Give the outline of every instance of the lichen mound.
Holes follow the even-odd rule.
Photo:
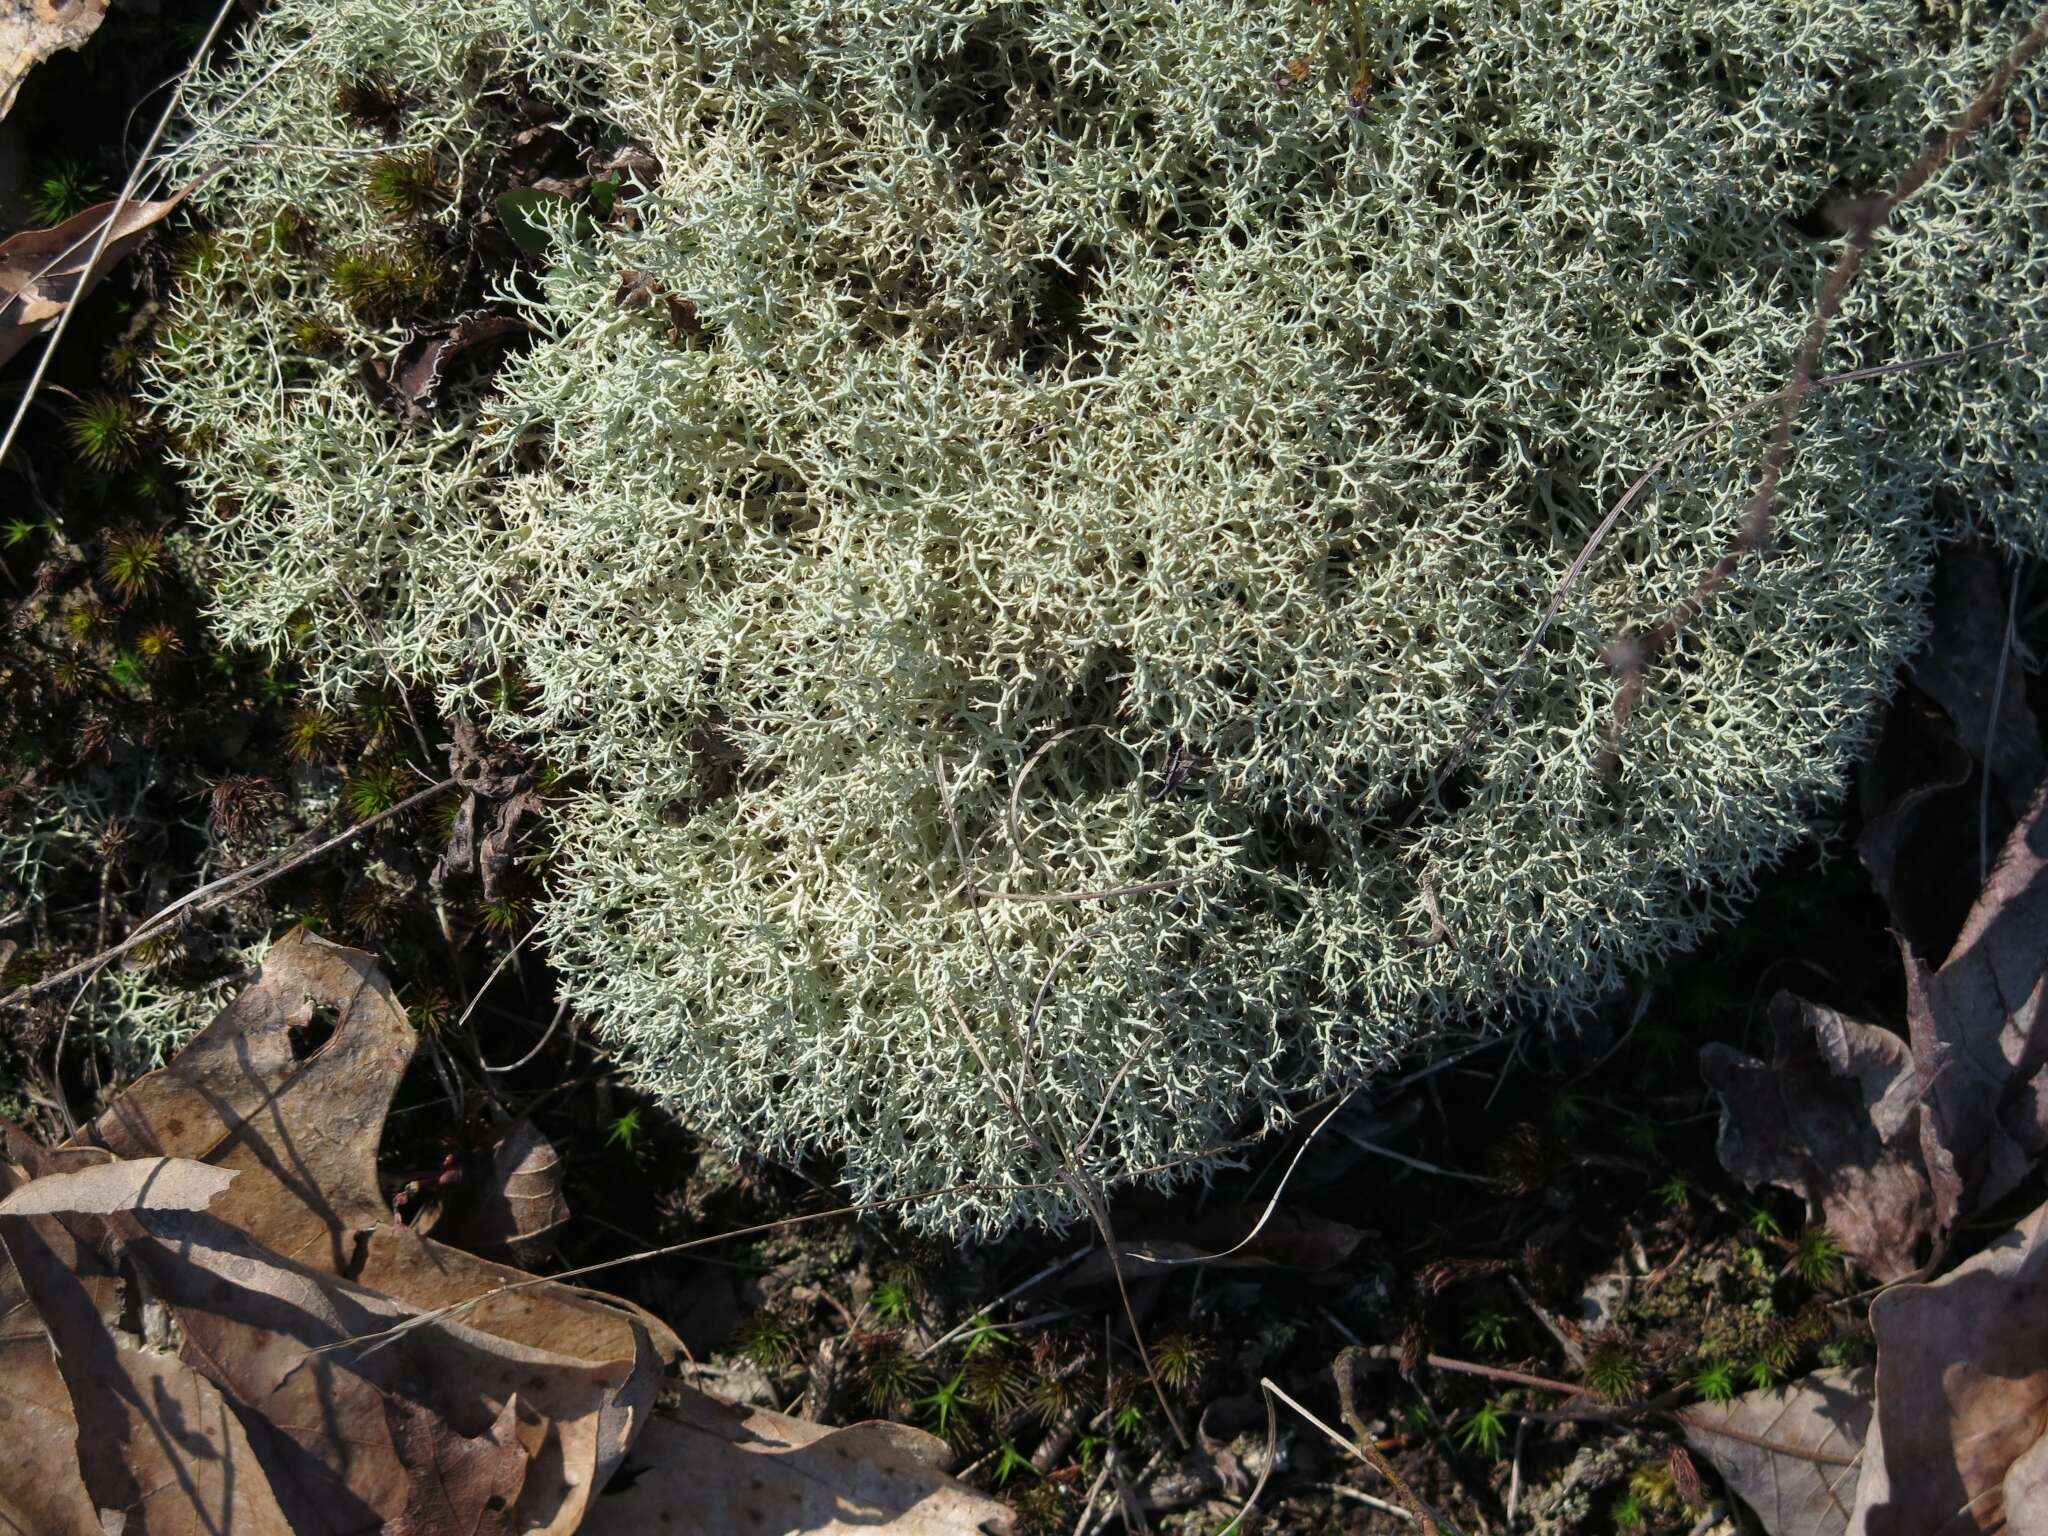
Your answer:
[[[1688,594],[1736,532],[1777,391],[1839,240],[1825,209],[1888,183],[1965,105],[2023,22],[1869,0],[1299,5],[1270,0],[765,0],[741,6],[661,0],[282,0],[196,98],[191,164],[228,163],[193,199],[220,233],[177,292],[155,386],[202,497],[219,625],[239,641],[290,648],[329,694],[402,677],[532,743],[566,773],[544,919],[551,958],[641,1080],[697,1123],[759,1150],[834,1154],[863,1198],[974,1184],[910,1208],[914,1219],[970,1234],[1074,1214],[1056,1160],[1108,1181],[1200,1172],[1227,1142],[1461,1024],[1573,1013],[1710,927],[1833,797],[1924,624],[1922,597],[1939,542],[1968,534],[2036,554],[2047,544],[2042,367],[2033,342],[1822,390],[1805,413],[1772,539],[1650,672],[1611,773],[1601,769],[1616,686],[1602,652]],[[1836,373],[2040,331],[2048,285],[2042,70],[2028,70],[1997,117],[1879,241],[1822,362]],[[541,136],[563,129],[617,166],[617,198],[528,199],[546,254],[492,266],[498,201]],[[1600,551],[1462,768],[1432,792],[1433,773],[1484,711],[1586,536],[1639,470],[1697,435]],[[382,384],[446,318],[487,303],[530,327],[495,373],[464,365],[410,410]]]

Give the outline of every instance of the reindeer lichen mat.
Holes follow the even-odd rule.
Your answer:
[[[235,640],[289,649],[325,696],[404,678],[561,768],[542,934],[574,997],[652,1091],[739,1145],[837,1156],[863,1198],[973,1183],[910,1214],[960,1233],[1073,1215],[1060,1160],[1094,1180],[1172,1176],[1456,1024],[1579,1011],[1647,962],[1699,938],[1836,793],[1926,622],[1923,598],[1940,541],[1973,535],[2031,555],[2048,543],[2040,330],[2048,272],[2040,68],[1878,241],[1821,360],[1834,373],[2019,336],[2002,350],[1819,391],[1805,411],[1771,538],[1649,672],[1612,768],[1603,768],[1616,686],[1602,652],[1688,594],[1734,537],[1774,418],[1754,409],[1699,436],[1606,541],[1462,768],[1431,794],[1432,774],[1488,706],[1578,550],[1631,479],[1689,432],[1780,388],[1840,237],[1825,209],[1889,184],[1964,107],[2027,20],[1999,6],[1572,0],[1556,5],[1256,0],[449,0],[282,0],[197,98],[188,164],[222,167],[192,199],[218,234],[174,295],[153,385],[195,482],[218,623]]]

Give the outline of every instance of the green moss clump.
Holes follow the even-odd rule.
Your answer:
[[[1355,1082],[1444,1030],[1513,1011],[1566,1019],[1642,964],[1699,938],[1835,796],[1924,621],[1920,604],[1937,542],[1966,532],[2046,548],[2042,361],[2023,346],[1819,393],[1803,421],[1773,540],[1650,674],[1613,779],[1599,771],[1614,692],[1602,651],[1685,596],[1734,536],[1770,417],[1755,411],[1697,437],[1591,565],[1462,774],[1431,797],[1431,773],[1479,716],[1586,537],[1633,477],[1689,432],[1779,388],[1837,241],[1819,210],[1885,183],[1968,101],[2020,24],[1923,20],[1889,0],[1357,3],[1319,45],[1315,10],[1276,0],[769,0],[748,7],[458,0],[427,26],[396,0],[284,0],[196,101],[195,167],[240,137],[265,143],[194,194],[221,228],[261,228],[293,206],[340,251],[381,249],[390,220],[363,182],[364,155],[430,158],[451,196],[415,219],[451,239],[489,215],[518,89],[645,151],[602,225],[564,198],[542,270],[515,280],[534,340],[481,389],[452,378],[418,420],[398,420],[349,369],[277,371],[272,351],[315,313],[352,356],[391,356],[409,337],[400,306],[336,295],[322,259],[278,250],[268,284],[192,274],[153,376],[203,504],[237,506],[207,534],[221,623],[241,643],[285,643],[331,700],[397,675],[573,766],[543,920],[553,960],[650,1089],[737,1143],[838,1154],[862,1197],[973,1183],[912,1213],[967,1232],[1075,1214],[1038,1147],[1077,1148],[1091,1178],[1165,1178],[1211,1166],[1234,1135],[1284,1123],[1298,1095]],[[1836,370],[2031,333],[2048,317],[2041,136],[2005,113],[1906,209],[1852,293],[1824,365]],[[647,323],[653,296],[688,307],[691,327]]]

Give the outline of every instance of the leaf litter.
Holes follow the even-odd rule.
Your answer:
[[[663,1381],[680,1348],[666,1324],[630,1303],[497,1264],[397,1223],[378,1189],[375,1159],[385,1115],[416,1043],[412,1028],[371,958],[296,931],[273,945],[259,978],[167,1067],[137,1082],[66,1146],[45,1150],[9,1126],[0,1178],[0,1406],[14,1454],[0,1468],[0,1517],[41,1533],[401,1533],[405,1536],[663,1528],[679,1532],[736,1530],[913,1532],[920,1536],[1001,1528],[1004,1507],[944,1476],[944,1443],[906,1426],[872,1423],[833,1432]],[[508,1243],[558,1222],[560,1188],[545,1141],[515,1123],[498,1140],[496,1193],[471,1228]],[[645,1471],[618,1495],[603,1492],[633,1455]]]

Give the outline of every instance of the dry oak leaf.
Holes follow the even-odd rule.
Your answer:
[[[515,1536],[511,1516],[529,1466],[529,1457],[517,1434],[517,1399],[510,1399],[484,1435],[463,1437],[435,1415],[397,1399],[387,1404],[392,1440],[408,1472],[407,1504],[398,1517],[385,1526],[385,1536]]]
[[[661,1367],[679,1348],[665,1325],[626,1303],[496,1265],[398,1225],[378,1186],[375,1159],[385,1116],[417,1038],[371,957],[295,931],[271,946],[260,977],[166,1067],[137,1083],[83,1135],[120,1154],[189,1156],[244,1173],[204,1219],[176,1224],[179,1261],[155,1281],[192,1310],[185,1329],[212,1340],[215,1357],[278,1423],[305,1426],[308,1496],[358,1502],[389,1517],[403,1493],[384,1426],[383,1394],[431,1400],[465,1436],[480,1435],[513,1390],[548,1447],[521,1492],[525,1529],[572,1531],[651,1410]],[[322,1428],[321,1393],[346,1392],[377,1455],[357,1458]],[[314,1355],[315,1368],[291,1369],[303,1353],[365,1332],[404,1329],[400,1346]],[[236,1307],[209,1307],[204,1293],[186,1294],[203,1272],[236,1292]],[[399,1360],[416,1367],[415,1375],[389,1372]]]
[[[1870,1315],[1878,1346],[1876,1414],[1865,1449],[1865,1464],[1849,1536],[1961,1536],[1965,1533],[2048,1534],[2048,1206],[1937,1281],[1896,1286],[1875,1298]]]
[[[0,1216],[104,1215],[141,1209],[202,1211],[231,1184],[237,1174],[189,1159],[160,1157],[128,1160],[96,1161],[74,1171],[57,1172],[38,1178],[0,1200]]]
[[[610,1530],[849,1530],[923,1536],[1001,1530],[1003,1508],[942,1475],[943,1444],[902,1425],[866,1425],[835,1432],[687,1392],[659,1419],[652,1412],[660,1365],[676,1348],[666,1326],[629,1304],[483,1260],[395,1223],[376,1184],[376,1142],[415,1037],[370,957],[297,932],[273,945],[258,980],[166,1068],[136,1084],[72,1145],[45,1153],[0,1125],[0,1198],[120,1157],[195,1160],[207,1165],[208,1209],[168,1209],[143,1197],[107,1215],[0,1216],[0,1417],[30,1442],[0,1464],[0,1514],[40,1536],[93,1536],[117,1525],[133,1536],[205,1530],[256,1536],[498,1535]],[[633,1448],[658,1466],[639,1493],[598,1499]],[[163,1190],[128,1172],[131,1194]]]
[[[4,365],[38,333],[55,323],[67,306],[82,299],[149,231],[178,207],[192,188],[183,188],[165,201],[102,203],[48,229],[20,231],[0,241],[0,365]],[[97,239],[111,217],[113,228],[97,261],[87,265]]]
[[[2048,925],[2048,784],[2042,784],[2007,840],[1949,955],[1938,970],[1931,970],[1902,938],[1912,1050],[1923,1108],[1920,1129],[1923,1159],[1932,1183],[1936,1224],[1942,1232],[2016,1188],[2048,1145]]]
[[[943,1475],[950,1454],[943,1440],[908,1426],[875,1420],[835,1429],[694,1392],[656,1415],[629,1458],[619,1489],[597,1500],[582,1533],[594,1536],[853,1536],[999,1536],[1013,1528],[1008,1507]]]
[[[98,1216],[12,1215],[0,1218],[0,1307],[7,1309],[0,1325],[0,1403],[27,1434],[9,1437],[7,1459],[0,1462],[0,1510],[33,1512],[35,1521],[21,1528],[50,1536],[124,1531],[152,1536],[199,1536],[222,1532],[285,1536],[292,1528],[275,1502],[240,1418],[215,1387],[146,1333],[153,1312],[144,1292],[100,1248],[106,1223]],[[133,1313],[146,1329],[142,1335],[123,1325]],[[36,1179],[15,1190],[10,1199],[36,1188]]]
[[[1773,1059],[1769,1066],[1724,1044],[1710,1044],[1701,1051],[1701,1071],[1723,1104],[1716,1152],[1724,1168],[1751,1189],[1766,1181],[1804,1197],[1810,1222],[1823,1225],[1862,1268],[1881,1281],[1901,1280],[1924,1264],[1932,1235],[1933,1200],[1919,1150],[1919,1091],[1907,1042],[1887,1031],[1781,991],[1772,1001]]]
[[[1696,1403],[1677,1414],[1690,1446],[1713,1465],[1731,1489],[1755,1512],[1769,1536],[1845,1536],[1857,1498],[1862,1446],[1872,1418],[1872,1372],[1868,1369],[1822,1369],[1776,1390],[1750,1392],[1725,1404]]]
[[[22,80],[36,65],[58,52],[81,47],[97,28],[107,12],[108,0],[0,0],[0,118],[11,110]]]

